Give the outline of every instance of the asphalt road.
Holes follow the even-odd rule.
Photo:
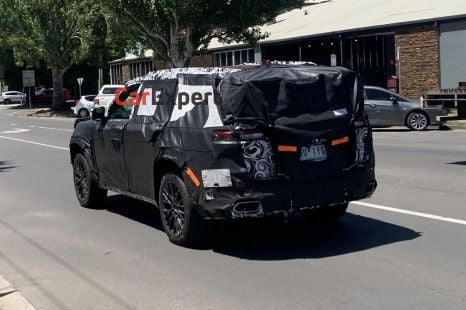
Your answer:
[[[110,197],[107,210],[87,210],[79,207],[73,188],[67,145],[72,128],[72,120],[10,117],[11,110],[0,110],[0,274],[15,286],[38,309],[364,309],[466,309],[466,131],[430,131],[418,133],[401,130],[380,130],[375,133],[378,187],[376,194],[363,205],[352,204],[348,213],[335,225],[324,227],[309,227],[299,218],[293,218],[288,225],[271,222],[257,222],[219,225],[214,231],[216,235],[202,249],[187,249],[170,244],[162,230],[157,211],[150,205],[117,195]]]

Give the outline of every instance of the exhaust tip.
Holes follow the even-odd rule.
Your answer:
[[[260,201],[249,201],[245,202],[241,202],[237,203],[233,206],[231,210],[232,216],[234,218],[260,218],[264,216],[264,213],[262,205]]]

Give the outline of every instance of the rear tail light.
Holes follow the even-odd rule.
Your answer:
[[[222,141],[233,141],[237,140],[237,138],[242,141],[255,140],[264,139],[264,135],[262,132],[255,130],[251,130],[247,129],[245,130],[241,129],[236,131],[230,130],[214,130],[212,134],[212,140],[217,142]]]
[[[212,140],[216,142],[224,141],[228,142],[229,141],[234,141],[234,134],[232,130],[214,130],[212,134]]]
[[[96,98],[92,101],[94,102],[94,106],[98,106],[99,104],[99,99]]]
[[[243,140],[257,140],[262,139],[264,138],[264,134],[262,132],[255,130],[250,130],[246,129],[244,130],[240,130],[238,131],[240,139]]]

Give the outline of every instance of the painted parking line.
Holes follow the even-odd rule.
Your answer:
[[[1,133],[6,134],[17,133],[28,132],[31,130],[27,129],[17,128],[13,128],[13,130],[10,130],[1,132]]]
[[[425,218],[441,221],[446,222],[453,223],[457,224],[466,225],[466,220],[457,219],[430,214],[419,212],[402,209],[389,207],[359,201],[355,201],[350,203],[360,206],[378,209],[397,213],[410,215]]]
[[[62,147],[46,144],[32,141],[20,139],[13,138],[5,136],[0,136],[1,139],[5,139],[20,142],[27,143],[42,146],[57,149],[68,151],[69,151],[69,148]]]
[[[73,132],[73,130],[69,129],[61,129],[57,128],[45,127],[41,126],[36,128],[42,129],[53,130],[62,131]]]

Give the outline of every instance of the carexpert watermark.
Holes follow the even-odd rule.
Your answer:
[[[120,99],[120,93],[127,92],[127,88],[119,88],[115,93],[115,102],[119,105],[124,106],[128,104],[135,106],[144,105],[142,106],[151,105],[172,105],[177,106],[180,111],[184,106],[191,105],[197,106],[202,105],[207,105],[210,103],[219,104],[219,100],[214,94],[211,86],[201,86],[183,85],[186,87],[180,87],[176,95],[175,100],[160,100],[161,95],[161,91],[155,91],[155,100],[153,100],[153,93],[151,88],[148,88],[141,92],[134,92],[130,94],[129,99],[123,100]]]

